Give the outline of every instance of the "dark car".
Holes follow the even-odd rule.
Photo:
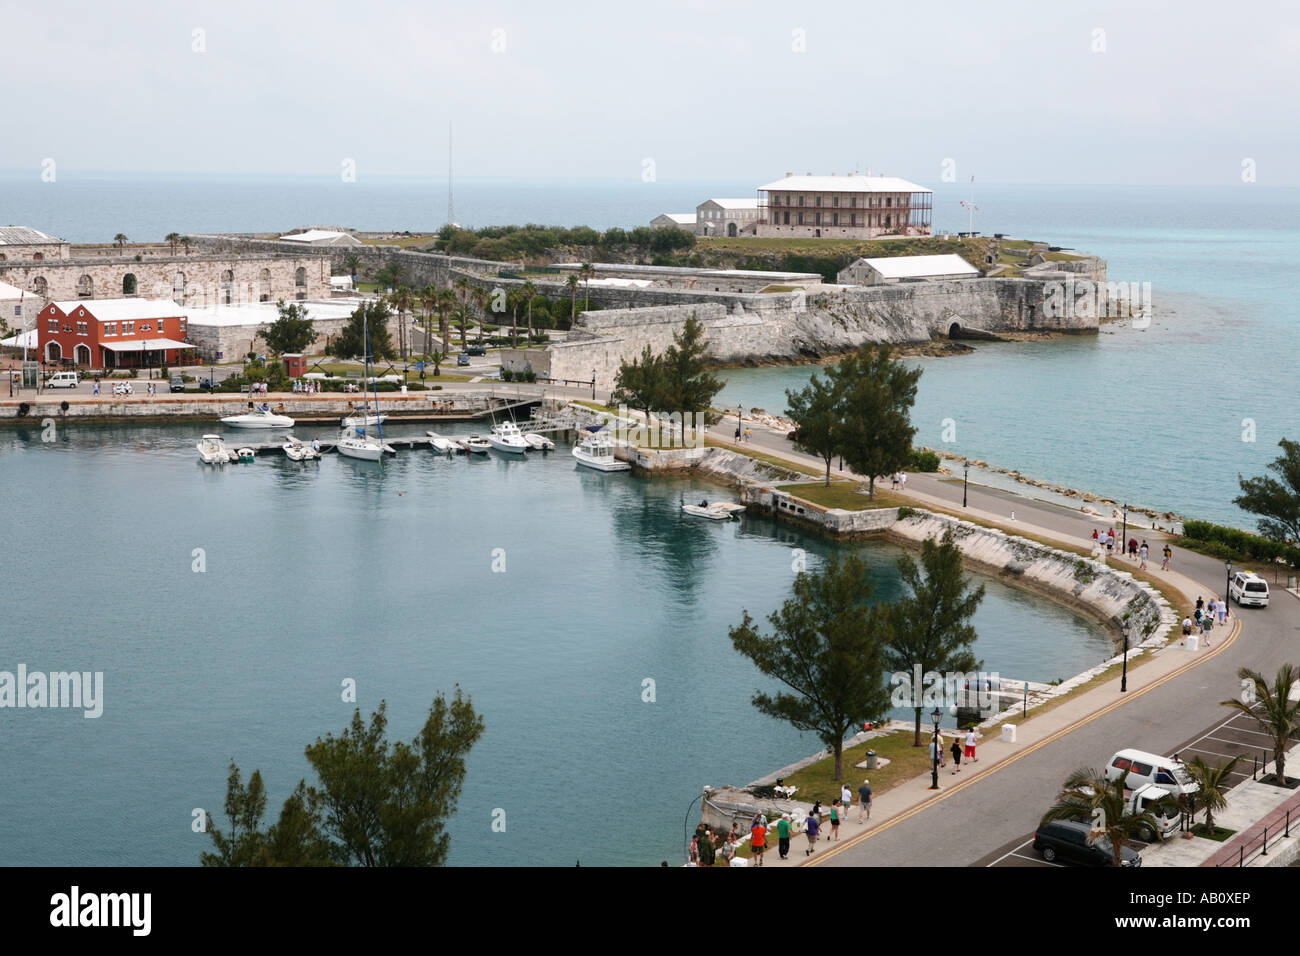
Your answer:
[[[1049,822],[1039,827],[1034,836],[1033,847],[1048,862],[1063,862],[1086,866],[1113,866],[1113,855],[1108,841],[1090,841],[1091,825],[1082,821],[1062,820]],[[1136,850],[1126,845],[1121,850],[1122,866],[1137,867],[1141,865],[1141,856]]]
[[[463,352],[458,354],[457,359],[457,366],[470,366],[470,358],[468,352]]]
[[[468,345],[465,351],[469,356],[486,356],[487,352],[486,347],[482,345]]]
[[[181,392],[185,391],[185,385],[183,377],[179,375],[175,375],[170,378],[169,385],[169,392]]]

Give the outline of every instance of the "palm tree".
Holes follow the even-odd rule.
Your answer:
[[[439,290],[431,284],[422,288],[419,293],[419,302],[424,311],[424,353],[429,352],[432,338],[432,315],[436,305]]]
[[[521,290],[527,305],[527,327],[529,342],[531,345],[533,333],[532,316],[531,312],[533,300],[537,297],[538,291],[536,286],[530,279],[524,282]]]
[[[187,256],[189,253],[189,249],[193,242],[192,238],[186,234],[180,237],[180,242]]]
[[[1160,834],[1160,824],[1154,811],[1179,806],[1170,794],[1150,802],[1140,811],[1130,807],[1124,791],[1124,777],[1112,783],[1100,771],[1090,768],[1079,768],[1066,779],[1056,802],[1043,816],[1040,825],[1056,820],[1072,820],[1092,823],[1094,838],[1104,838],[1110,843],[1114,865],[1121,866],[1124,843],[1135,835],[1148,831]]]
[[[398,286],[393,292],[386,297],[387,304],[397,312],[399,335],[399,345],[404,360],[407,356],[406,342],[407,338],[406,332],[405,313],[411,309],[414,299],[411,289],[406,286]]]
[[[584,284],[584,309],[589,309],[589,282],[595,275],[595,270],[592,264],[588,263],[583,263],[579,272]]]
[[[521,291],[517,289],[512,289],[507,296],[507,302],[510,312],[512,320],[512,326],[511,343],[512,347],[517,347],[517,321],[519,308],[523,300],[523,296]]]
[[[478,338],[481,343],[483,336],[483,326],[487,321],[487,314],[488,310],[487,305],[489,294],[488,290],[481,286],[475,285],[470,288],[469,294],[477,309],[479,331]]]
[[[1222,705],[1238,710],[1252,717],[1264,733],[1271,738],[1277,783],[1286,786],[1285,757],[1290,738],[1300,735],[1300,699],[1292,699],[1292,691],[1298,677],[1297,670],[1287,662],[1279,668],[1272,689],[1262,674],[1244,667],[1237,672],[1243,686],[1243,699],[1222,700]]]
[[[466,337],[468,324],[474,318],[474,312],[472,306],[467,302],[462,302],[455,307],[454,313],[460,332],[461,346],[463,352],[467,347],[467,341]]]
[[[572,307],[571,312],[571,325],[576,319],[576,296],[579,283],[579,277],[575,274],[570,274],[567,278],[566,282],[571,294]]]
[[[450,330],[447,316],[457,307],[457,297],[455,291],[449,288],[438,289],[435,306],[439,315],[439,334],[443,351],[449,350],[449,342]]]
[[[166,235],[165,240],[169,243],[170,249],[170,254],[174,256],[177,243],[180,241],[180,235],[174,231]]]
[[[120,250],[128,240],[128,238],[124,233],[119,233],[114,236],[114,241]]]
[[[1199,755],[1192,758],[1183,765],[1189,775],[1199,786],[1195,796],[1206,813],[1206,822],[1207,836],[1213,836],[1215,829],[1212,814],[1227,807],[1226,792],[1230,776],[1243,756],[1238,754],[1225,764],[1217,766],[1208,765]]]
[[[348,271],[349,276],[356,280],[358,270],[360,262],[359,256],[354,252],[349,252],[344,257],[344,263]]]

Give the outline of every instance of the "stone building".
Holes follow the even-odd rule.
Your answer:
[[[760,237],[831,238],[868,239],[883,236],[931,236],[932,190],[895,177],[854,175],[798,176],[788,172],[786,178],[760,186],[755,233]]]
[[[187,310],[190,341],[197,347],[199,357],[205,362],[217,362],[234,360],[251,352],[265,352],[265,342],[260,337],[267,326],[278,318],[276,303],[254,303],[214,305]],[[322,351],[329,340],[340,332],[359,303],[355,301],[306,300],[300,303],[305,308],[317,337],[308,353]],[[396,341],[396,317],[391,317],[388,323]]]
[[[649,224],[651,228],[677,228],[689,232],[695,232],[697,220],[695,212],[689,213],[665,213],[654,218]]]
[[[18,331],[32,328],[45,301],[40,297],[4,282],[0,282],[0,317],[10,329]]]
[[[924,256],[902,256],[858,259],[837,274],[837,283],[844,285],[873,285],[903,281],[913,281],[972,278],[980,276],[980,271],[956,253]]]
[[[301,233],[280,236],[280,241],[300,243],[304,245],[321,246],[345,246],[352,247],[364,245],[360,240],[345,232],[316,229],[309,229]]]
[[[0,228],[0,262],[29,261],[42,261],[69,258],[69,243],[29,227],[9,225]]]
[[[48,300],[63,300],[139,296],[169,298],[184,306],[248,302],[288,300],[329,297],[330,258],[305,251],[301,255],[204,253],[136,259],[130,256],[88,259],[75,258],[35,261],[0,262],[0,280]]]
[[[755,227],[759,217],[758,199],[749,199],[709,199],[700,204],[696,211],[696,234],[704,236],[725,236],[732,237],[755,234]]]

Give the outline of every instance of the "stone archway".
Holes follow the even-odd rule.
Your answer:
[[[74,360],[76,365],[88,367],[91,363],[91,351],[88,345],[82,344],[78,344],[74,349]]]
[[[77,298],[92,298],[94,293],[94,283],[92,278],[89,274],[84,274],[77,280]]]
[[[736,237],[738,234],[737,225],[733,222],[728,224],[727,231],[728,237]]]
[[[33,256],[34,261],[44,261],[44,254],[40,252],[36,252]]]
[[[59,342],[53,340],[46,343],[45,354],[46,360],[50,362],[59,362],[62,358],[62,351]]]
[[[181,271],[177,271],[174,275],[173,279],[172,296],[177,303],[183,305],[185,298],[185,286],[186,278],[185,273]]]
[[[958,339],[961,335],[961,327],[959,322],[953,321],[950,325],[948,331],[948,337],[951,339]]]
[[[137,294],[137,279],[134,273],[128,273],[123,276],[122,290],[124,296],[131,296]]]
[[[37,276],[33,281],[32,286],[35,293],[43,297],[47,296],[48,290],[48,280],[43,276]]]

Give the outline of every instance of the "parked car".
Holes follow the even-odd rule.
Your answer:
[[[45,387],[50,388],[57,388],[61,387],[74,388],[78,386],[80,382],[78,372],[64,371],[55,373],[45,382]]]
[[[1163,787],[1175,795],[1197,792],[1198,786],[1181,763],[1170,758],[1134,749],[1125,749],[1115,753],[1107,763],[1104,774],[1107,781],[1117,781],[1123,778],[1126,789],[1138,790],[1149,785]]]
[[[1235,600],[1239,606],[1245,605],[1256,606],[1267,606],[1269,602],[1269,588],[1266,580],[1253,572],[1243,571],[1235,572],[1229,585],[1229,597]]]
[[[457,360],[457,366],[470,366],[470,358],[467,352],[458,353]]]
[[[465,350],[468,355],[475,356],[484,356],[488,353],[486,347],[482,345],[468,345]]]
[[[1108,841],[1091,839],[1092,828],[1091,823],[1069,820],[1047,822],[1037,829],[1034,836],[1033,847],[1048,862],[1063,862],[1086,866],[1111,866],[1115,860]],[[1121,850],[1121,867],[1141,867],[1141,857],[1139,852],[1126,845]]]
[[[177,392],[185,392],[185,385],[183,376],[179,375],[174,375],[170,378],[169,385],[169,391],[174,393]]]

